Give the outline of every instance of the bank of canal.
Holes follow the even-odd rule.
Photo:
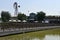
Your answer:
[[[41,31],[33,32],[20,34],[8,36],[2,37],[0,37],[0,40],[60,40],[60,28],[56,28],[58,29],[52,29]]]

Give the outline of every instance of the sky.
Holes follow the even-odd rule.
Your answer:
[[[13,6],[14,2],[17,2],[19,6],[20,4],[20,9],[19,7],[18,11],[23,13],[27,15],[28,15],[32,12],[34,12],[34,13],[42,11],[46,13],[47,16],[50,15],[60,16],[60,0],[0,0],[0,13],[1,15],[1,11],[9,11],[13,17],[14,13],[14,9]],[[28,13],[28,11],[29,11],[29,12]]]

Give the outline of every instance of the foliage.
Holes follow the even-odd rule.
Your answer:
[[[0,19],[1,21],[1,17]]]
[[[29,19],[26,21],[30,22],[34,22],[36,19],[36,14],[34,13],[30,13],[30,14],[27,19]]]
[[[34,13],[30,13],[30,17],[34,19],[36,18],[36,14]]]
[[[26,15],[21,13],[19,13],[17,17],[18,19],[22,21],[25,20],[26,20]]]
[[[37,21],[42,22],[40,21],[44,20],[45,16],[45,14],[42,10],[41,12],[37,12],[36,18],[37,16]]]
[[[11,17],[9,12],[2,11],[1,14],[1,18],[3,22],[8,22],[10,18]]]

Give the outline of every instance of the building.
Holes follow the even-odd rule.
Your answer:
[[[55,17],[51,16],[53,17],[45,17],[44,21],[46,22],[44,23],[60,23],[60,18],[59,17]]]

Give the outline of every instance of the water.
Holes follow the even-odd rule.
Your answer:
[[[26,40],[60,40],[60,29],[52,29],[52,30],[38,31],[38,32],[32,32],[32,33],[28,33],[24,35],[23,39],[25,37]],[[26,36],[26,37],[25,36]]]
[[[44,39],[45,40],[60,40],[60,36],[58,35],[46,35]]]
[[[45,35],[45,37],[43,38],[37,38],[39,37],[31,38],[26,38],[25,40],[29,39],[30,40],[60,40],[60,35]]]
[[[60,40],[60,29],[52,29],[48,30],[40,31],[34,32],[26,33],[15,35],[3,37],[0,37],[0,40]]]

